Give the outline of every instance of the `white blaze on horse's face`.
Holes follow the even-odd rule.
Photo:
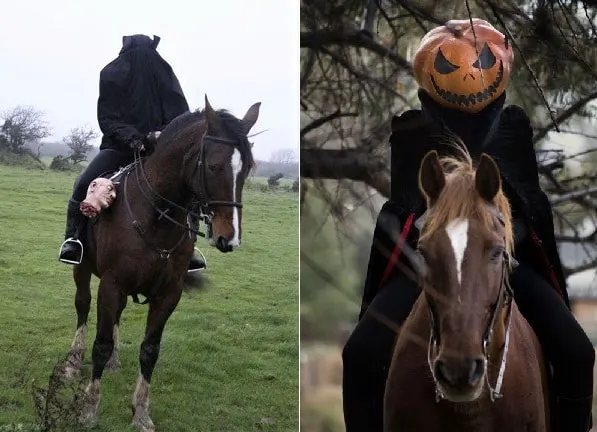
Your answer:
[[[237,149],[235,149],[231,160],[232,178],[232,201],[240,201],[237,197],[239,196],[237,188],[238,182],[238,178],[242,170],[242,161],[240,153]],[[233,221],[234,235],[232,239],[228,241],[228,245],[234,248],[238,247],[240,244],[240,228],[241,224],[239,210],[237,207],[233,207]]]
[[[468,244],[468,239],[469,221],[466,219],[455,219],[446,226],[446,231],[452,247],[456,263],[456,272],[459,285],[462,283],[462,266],[466,249]]]

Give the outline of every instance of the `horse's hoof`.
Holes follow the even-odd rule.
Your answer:
[[[90,427],[95,426],[98,421],[97,408],[91,404],[85,405],[82,409],[81,414],[79,418],[79,423],[85,426]]]
[[[93,426],[97,424],[99,407],[101,396],[99,388],[99,382],[94,382],[88,386],[83,397],[79,419],[80,423],[87,426]]]
[[[107,370],[115,372],[115,371],[119,371],[121,368],[121,361],[117,358],[111,357],[107,363],[105,367]]]
[[[78,349],[70,351],[64,365],[63,371],[65,378],[71,378],[75,377],[79,375],[81,371],[83,360],[83,351]]]
[[[70,365],[66,365],[64,369],[64,377],[68,379],[71,379],[79,376],[81,371],[77,368]]]
[[[138,428],[142,432],[155,432],[155,427],[146,410],[138,410],[135,414],[133,418],[133,425]]]

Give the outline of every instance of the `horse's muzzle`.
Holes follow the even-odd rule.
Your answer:
[[[479,358],[454,358],[436,359],[434,367],[434,374],[437,381],[445,391],[446,395],[451,394],[462,396],[466,400],[467,396],[475,394],[481,385],[485,374],[485,360],[481,357]]]
[[[222,236],[221,236],[217,238],[215,245],[218,250],[224,253],[227,253],[232,251],[233,250],[233,246],[231,245],[229,240]]]

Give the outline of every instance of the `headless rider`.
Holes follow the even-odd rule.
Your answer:
[[[98,122],[103,135],[99,152],[75,182],[72,195],[68,203],[65,239],[59,253],[59,261],[68,264],[79,264],[82,260],[83,246],[79,239],[87,219],[79,210],[80,203],[86,198],[87,188],[94,179],[107,172],[114,171],[133,162],[135,150],[143,153],[148,144],[146,136],[153,132],[160,131],[174,119],[181,114],[190,110],[177,78],[171,67],[156,50],[160,40],[158,36],[132,35],[123,37],[123,44],[118,57],[105,66],[100,73],[99,95],[97,107]],[[189,264],[189,272],[204,270],[206,266],[204,258],[194,254]],[[192,220],[193,225],[197,226],[198,220]]]

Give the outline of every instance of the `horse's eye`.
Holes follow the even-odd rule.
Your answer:
[[[218,164],[208,164],[208,170],[213,173],[217,173],[219,172],[223,169],[222,165]]]
[[[501,261],[504,256],[504,249],[502,246],[498,246],[493,248],[491,252],[490,257],[491,262],[501,262]]]

